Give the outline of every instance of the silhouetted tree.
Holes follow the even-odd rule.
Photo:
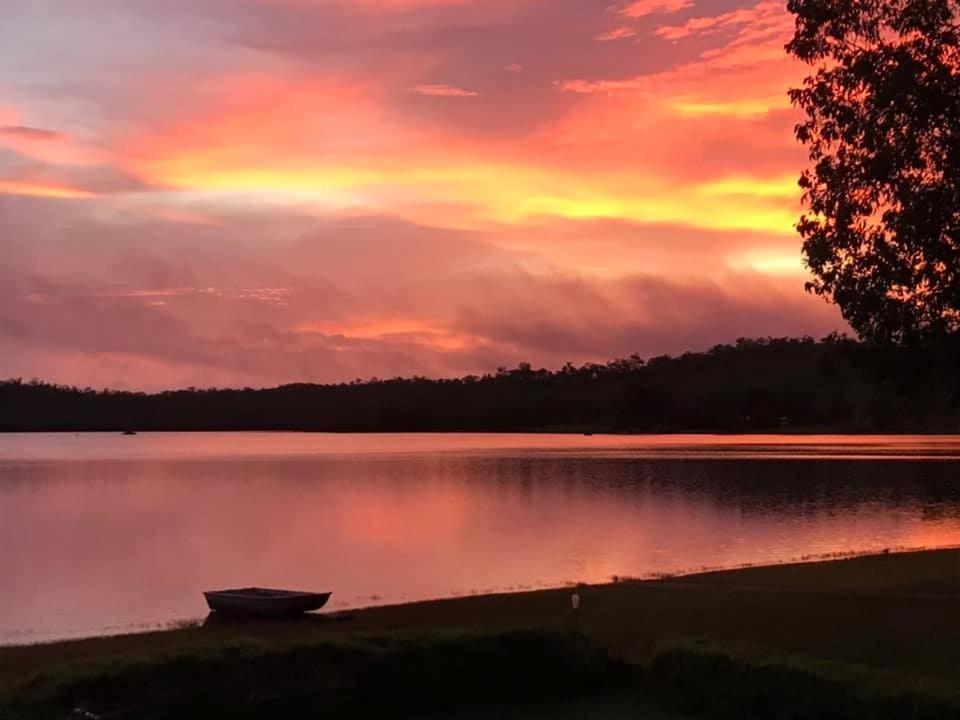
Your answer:
[[[854,329],[866,339],[904,343],[946,335],[960,329],[960,29],[958,0],[789,0],[788,9],[796,15],[796,31],[786,50],[814,68],[802,87],[791,91],[791,100],[807,113],[796,129],[797,138],[808,147],[812,167],[800,179],[808,212],[799,221],[805,259],[815,276],[807,289],[836,302]]]
[[[960,396],[956,384],[956,362],[927,348],[864,344],[834,334],[819,343],[810,338],[739,339],[735,345],[718,345],[705,352],[644,359],[637,356],[578,366],[569,363],[553,372],[523,363],[513,369],[501,368],[494,374],[450,379],[396,378],[323,385],[301,383],[266,389],[190,389],[152,394],[75,388],[16,380],[0,381],[0,430],[314,430],[337,431],[634,431],[641,432],[714,431],[733,432],[781,430],[786,417],[791,429],[873,430],[960,430]]]

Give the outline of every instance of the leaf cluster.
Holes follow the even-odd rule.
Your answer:
[[[958,0],[790,0],[787,7],[796,17],[796,31],[786,50],[812,67],[802,87],[790,91],[791,99],[806,115],[796,128],[796,136],[808,149],[811,166],[800,178],[806,209],[798,224],[806,263],[815,276],[807,289],[835,301],[853,328],[865,339],[908,344],[960,330],[960,29]]]

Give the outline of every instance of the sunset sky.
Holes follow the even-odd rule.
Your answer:
[[[151,389],[187,385],[260,385],[416,374],[446,376],[487,371],[524,360],[547,368],[638,353],[644,356],[701,349],[742,336],[822,334],[847,328],[834,308],[806,294],[795,221],[799,213],[798,176],[806,157],[791,133],[797,117],[785,94],[806,72],[782,52],[793,22],[780,1],[675,0],[3,0],[0,52],[0,374],[84,385]]]

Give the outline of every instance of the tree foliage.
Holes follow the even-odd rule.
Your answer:
[[[960,29],[958,0],[790,0],[787,7],[796,17],[796,31],[786,50],[813,68],[802,88],[791,90],[791,99],[807,116],[796,128],[797,138],[807,146],[812,167],[800,179],[807,211],[799,222],[805,260],[815,277],[807,289],[835,301],[853,328],[865,339],[907,344],[960,330]]]

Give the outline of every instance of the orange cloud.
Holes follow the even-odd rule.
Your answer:
[[[636,18],[654,14],[666,14],[675,13],[693,6],[693,0],[635,0],[624,7],[621,11],[625,16]]]
[[[363,209],[393,214],[420,222],[478,228],[477,222],[520,223],[541,217],[619,219],[645,223],[672,223],[697,228],[792,235],[800,194],[796,188],[771,194],[768,189],[796,171],[791,165],[747,167],[748,161],[725,162],[708,146],[726,134],[731,154],[743,136],[742,154],[758,152],[768,137],[774,153],[764,152],[764,158],[794,158],[789,116],[769,126],[750,127],[791,109],[785,91],[797,73],[782,51],[783,11],[764,1],[753,7],[684,23],[684,37],[726,27],[732,34],[694,58],[662,71],[631,77],[562,80],[552,89],[553,95],[583,95],[565,102],[565,111],[544,117],[529,134],[507,138],[461,129],[460,124],[427,125],[424,113],[481,115],[500,102],[498,86],[480,103],[398,101],[403,90],[428,97],[469,100],[482,94],[480,89],[443,84],[398,84],[418,71],[414,64],[394,77],[356,80],[310,73],[232,73],[206,79],[202,102],[146,133],[132,134],[116,153],[128,172],[158,186],[201,197],[224,197],[240,193],[245,201],[294,204],[319,210]],[[629,3],[620,12],[634,16],[685,9],[684,1]],[[622,27],[584,39],[626,37],[634,30]],[[704,155],[694,161],[685,154],[698,141]],[[525,86],[538,80],[526,72],[515,76]],[[449,208],[470,207],[456,215]]]
[[[524,359],[546,364],[635,351],[680,350],[739,335],[813,332],[836,327],[836,314],[803,295],[795,229],[800,193],[794,180],[806,159],[791,135],[796,116],[785,93],[805,72],[782,51],[792,23],[781,4],[763,0],[712,14],[687,0],[598,3],[461,0],[247,0],[222,35],[222,3],[196,2],[188,15],[131,0],[123,10],[149,52],[96,42],[102,24],[83,17],[70,67],[46,57],[43,42],[24,43],[24,59],[65,86],[58,98],[18,90],[16,111],[0,112],[3,269],[17,246],[25,259],[15,279],[0,283],[4,304],[31,318],[45,344],[71,356],[88,353],[84,372],[154,363],[179,382],[288,380],[306,375],[338,378],[411,372],[454,375]],[[119,331],[79,335],[70,314],[109,313]],[[90,203],[19,202],[13,195],[99,199]],[[106,56],[124,72],[96,75]],[[45,283],[31,285],[29,267],[43,267]],[[678,308],[665,321],[656,311],[663,304]],[[30,368],[29,349],[12,369]],[[180,287],[219,289],[168,295]],[[72,288],[76,277],[92,277],[88,287]],[[289,288],[289,294],[273,297],[264,288]],[[10,212],[22,205],[24,216],[11,223]],[[25,323],[13,312],[8,327]]]
[[[478,217],[511,223],[538,216],[573,218],[618,218],[641,222],[686,224],[693,227],[791,233],[797,205],[763,193],[726,192],[722,185],[704,189],[670,181],[663,173],[673,163],[665,156],[663,166],[623,165],[632,152],[648,152],[645,137],[658,132],[665,140],[656,145],[668,154],[674,146],[668,139],[680,130],[675,117],[727,116],[734,119],[764,115],[779,107],[779,99],[758,97],[756,89],[770,83],[742,83],[732,75],[718,83],[710,68],[721,66],[727,56],[715,56],[656,75],[621,81],[568,81],[561,89],[595,95],[616,86],[624,98],[582,101],[577,109],[526,138],[504,142],[424,129],[384,108],[384,96],[375,88],[317,79],[307,82],[243,75],[221,78],[208,109],[140,139],[121,154],[131,161],[130,171],[158,186],[174,187],[187,192],[244,193],[253,197],[334,208],[366,207],[426,222],[435,220],[430,206],[450,206],[468,200],[477,211],[460,219],[468,227]],[[420,92],[438,96],[469,97],[472,91],[442,85],[420,87]],[[745,63],[743,72],[763,76],[762,58],[754,69]],[[624,122],[635,124],[640,117],[649,127],[622,128]],[[754,177],[756,187],[767,187],[768,175]],[[730,205],[731,195],[736,195],[739,205]]]
[[[96,197],[96,193],[72,187],[46,183],[40,181],[18,180],[0,180],[0,194],[5,194],[64,199],[84,199]]]
[[[306,322],[297,326],[296,332],[306,334],[317,334],[354,340],[396,341],[425,346],[438,351],[460,351],[474,347],[484,342],[483,338],[453,330],[421,318],[357,318],[347,322]]]
[[[258,75],[239,74],[221,77],[211,82],[211,99],[206,106],[150,133],[131,134],[118,153],[130,170],[158,185],[198,191],[291,191],[298,188],[313,192],[355,185],[375,178],[357,166],[380,156],[398,139],[384,119],[373,95],[363,87],[322,79],[297,81]]]

